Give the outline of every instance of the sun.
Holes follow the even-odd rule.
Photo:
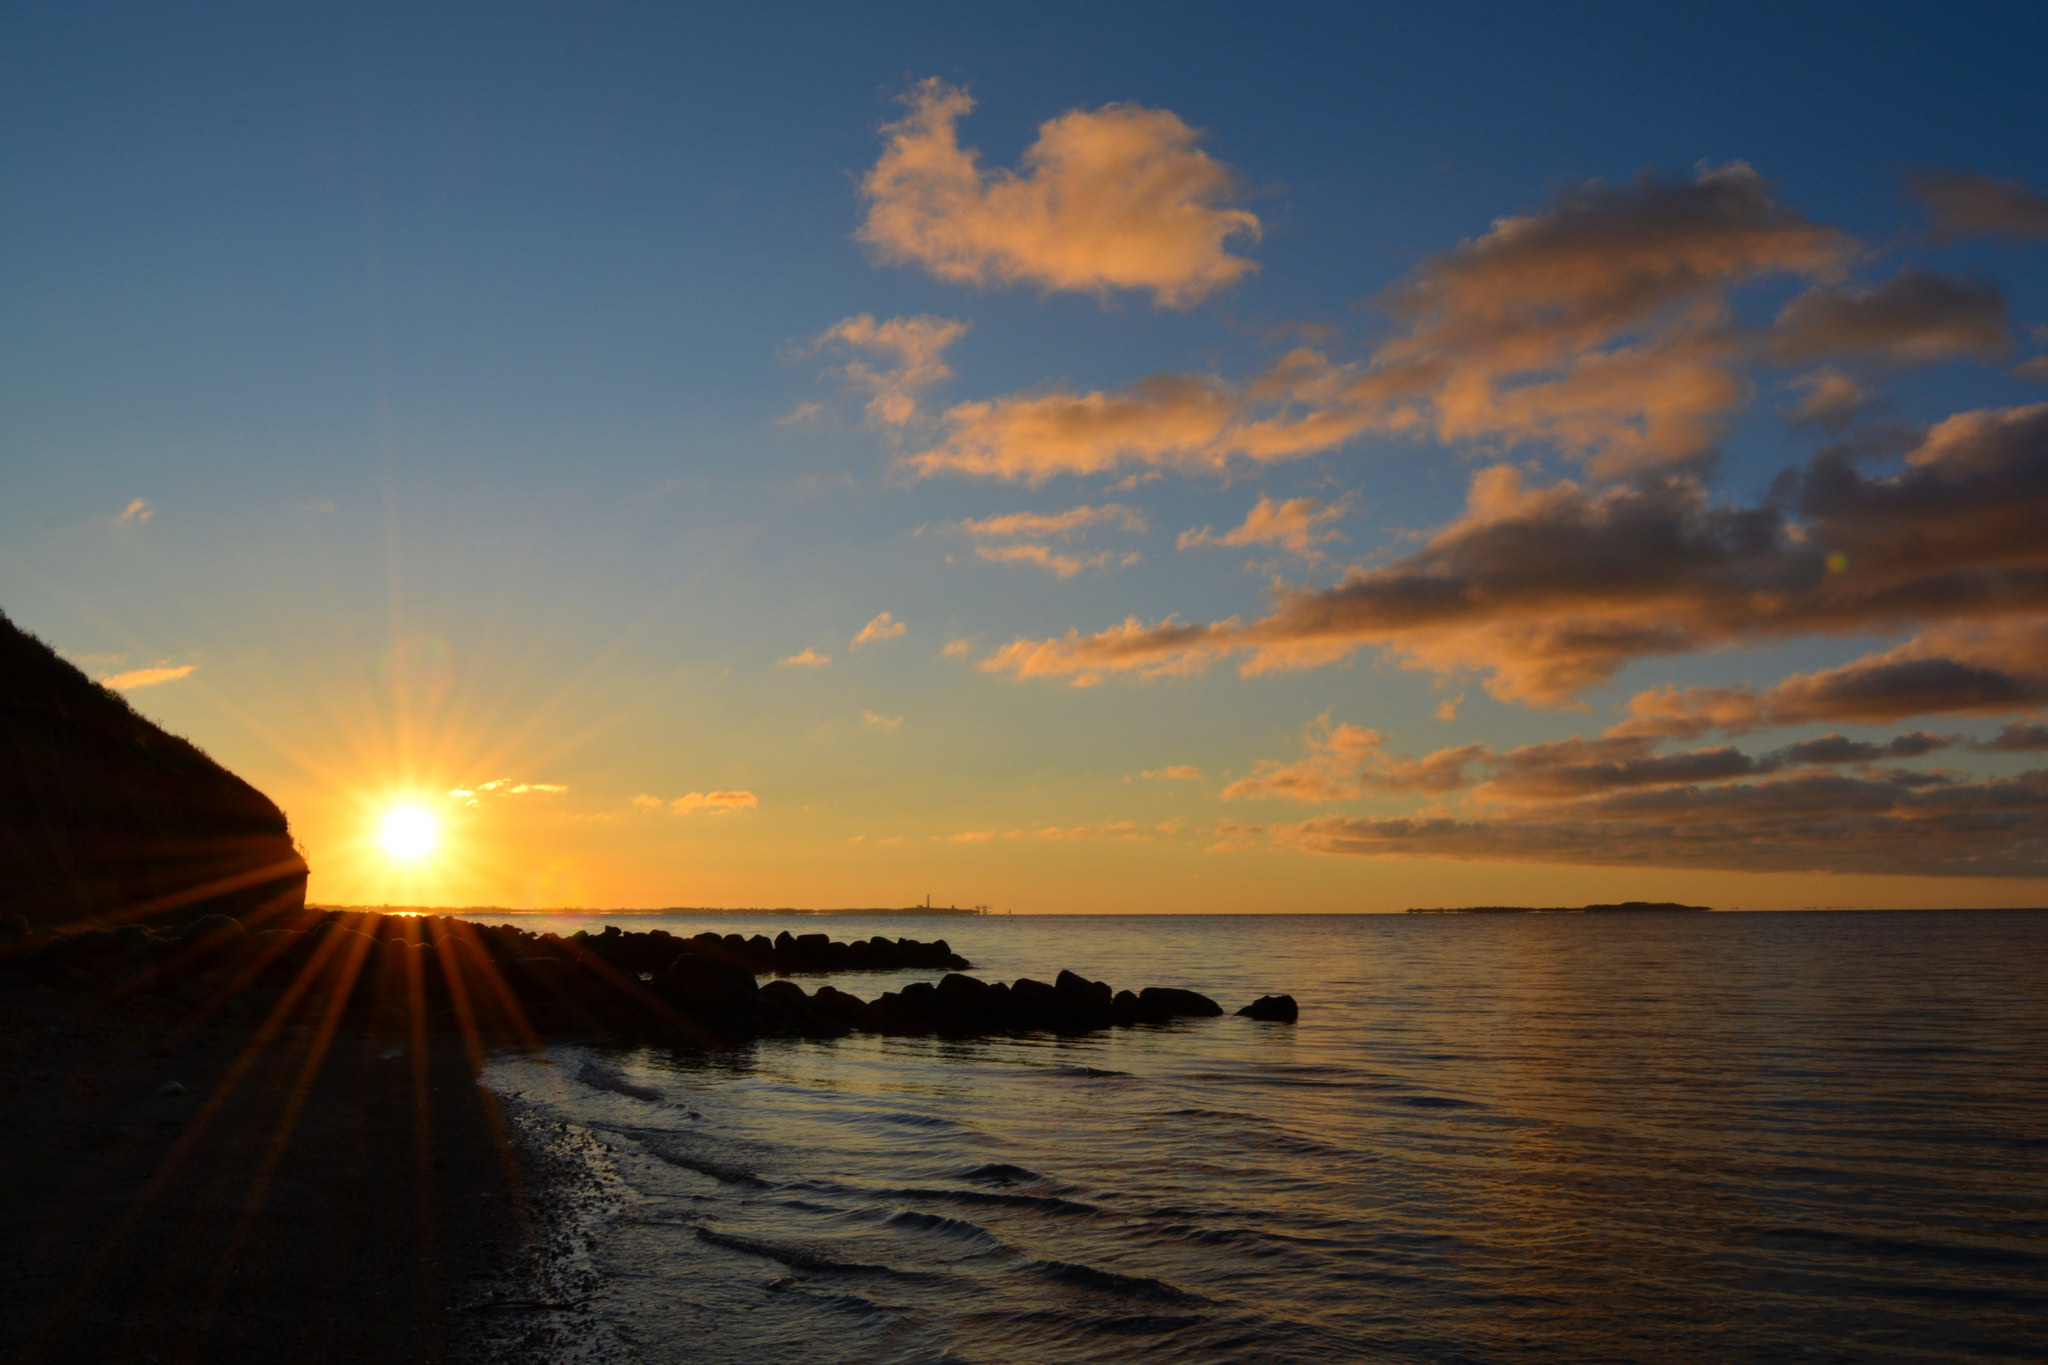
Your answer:
[[[439,834],[437,822],[431,813],[416,805],[406,805],[392,809],[384,816],[380,828],[380,840],[387,854],[398,861],[416,862],[428,855],[435,846]]]

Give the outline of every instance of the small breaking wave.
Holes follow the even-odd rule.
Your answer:
[[[842,1260],[808,1249],[783,1245],[756,1238],[721,1232],[699,1225],[695,1231],[699,1239],[710,1244],[776,1261],[795,1269],[815,1273],[844,1272],[867,1273],[889,1272],[889,1267]]]
[[[975,1206],[1020,1208],[1069,1215],[1093,1215],[1100,1211],[1096,1205],[1049,1195],[1036,1195],[979,1190],[956,1190],[933,1188],[906,1188],[898,1190],[880,1192],[886,1197],[937,1202],[951,1202]]]
[[[1126,1298],[1175,1303],[1200,1303],[1206,1300],[1156,1278],[1130,1275],[1073,1262],[1046,1259],[1030,1263],[1028,1269],[1045,1279],[1070,1286]]]
[[[913,1210],[901,1210],[886,1219],[887,1226],[939,1233],[965,1241],[978,1242],[998,1249],[1005,1245],[999,1237],[988,1229],[969,1220]]]
[[[651,1135],[636,1135],[638,1143],[650,1154],[671,1165],[706,1175],[723,1183],[750,1188],[767,1188],[770,1183],[753,1172],[741,1167],[680,1149]]]
[[[1008,1163],[985,1163],[961,1172],[958,1178],[978,1183],[995,1184],[1021,1183],[1045,1179],[1041,1175],[1026,1168]]]
[[[619,1071],[586,1060],[577,1071],[577,1081],[594,1089],[606,1091],[645,1101],[658,1102],[665,1098],[660,1091],[628,1081]]]

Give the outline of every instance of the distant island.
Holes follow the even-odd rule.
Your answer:
[[[1527,906],[1490,906],[1409,908],[1407,914],[1543,914],[1672,912],[1707,913],[1712,907],[1686,905],[1682,903],[1630,901],[1619,903],[1590,904],[1582,906],[1537,907]]]

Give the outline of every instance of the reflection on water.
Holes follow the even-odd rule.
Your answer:
[[[2037,1360],[2048,1351],[2048,915],[1948,913],[1606,917],[1138,917],[810,920],[837,936],[945,936],[992,980],[1073,968],[1121,987],[1192,986],[1233,1009],[1266,991],[1291,991],[1303,1004],[1295,1027],[1226,1017],[1070,1039],[769,1041],[712,1057],[561,1048],[550,1065],[505,1058],[489,1082],[605,1140],[624,1192],[597,1237],[608,1325],[648,1361],[863,1360],[1058,1361]],[[774,933],[787,924],[768,916],[660,920],[664,928]],[[920,973],[834,977],[868,998]]]

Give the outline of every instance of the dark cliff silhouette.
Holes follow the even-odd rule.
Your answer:
[[[23,915],[35,928],[76,921],[186,921],[211,912],[264,918],[303,908],[307,867],[291,838],[285,815],[269,799],[189,743],[158,728],[0,612],[0,915]]]

